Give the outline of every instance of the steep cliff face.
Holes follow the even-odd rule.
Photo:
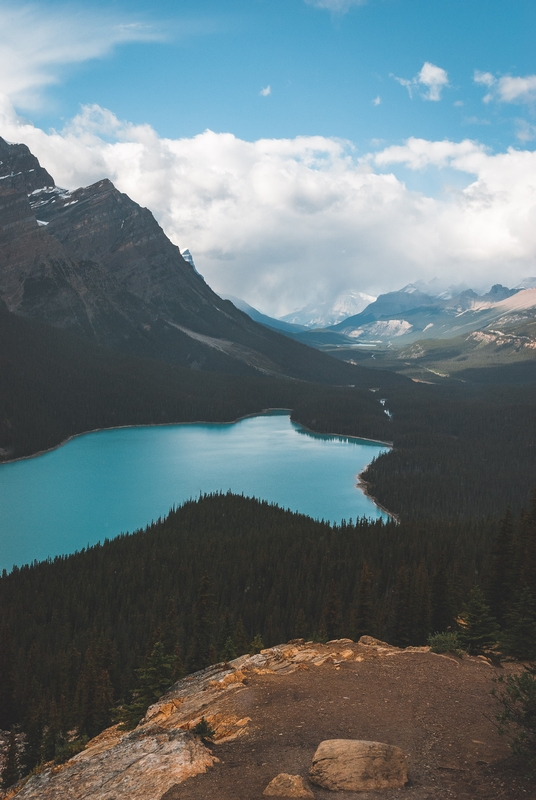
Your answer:
[[[0,138],[0,298],[12,312],[32,317],[92,337],[99,343],[142,356],[154,357],[200,369],[248,373],[258,372],[340,383],[360,382],[356,369],[289,339],[254,322],[229,301],[220,299],[168,238],[149,210],[141,207],[106,179],[69,193],[56,187],[53,179],[24,145],[10,145]]]

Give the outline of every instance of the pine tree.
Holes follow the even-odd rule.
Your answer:
[[[373,599],[373,583],[374,577],[366,562],[364,562],[362,567],[354,615],[353,638],[357,641],[361,636],[365,635],[374,636],[376,632],[374,600]]]
[[[237,657],[236,649],[232,637],[228,636],[220,655],[221,660],[225,662],[231,661]]]
[[[504,653],[519,659],[536,660],[536,604],[529,588],[526,584],[519,593],[517,599],[508,615],[500,640],[501,648]]]
[[[12,638],[10,630],[6,626],[2,626],[0,633],[0,730],[6,730],[11,728],[15,722],[17,717],[15,700],[14,696],[15,688],[13,677],[13,655]]]
[[[260,634],[258,632],[251,642],[250,647],[249,654],[254,655],[260,653],[264,649],[264,645]]]
[[[242,617],[240,616],[235,627],[232,638],[235,648],[235,650],[238,656],[243,655],[249,652],[249,641],[243,623]]]
[[[422,562],[417,569],[413,571],[410,600],[411,636],[412,643],[418,645],[422,645],[426,644],[430,632],[431,606],[431,596],[427,570]]]
[[[210,578],[205,574],[201,580],[194,611],[193,632],[188,659],[188,672],[194,672],[205,668],[215,661],[215,655],[212,643],[212,639],[214,624],[214,600],[212,595]]]
[[[492,615],[482,592],[476,585],[471,591],[465,612],[462,617],[462,624],[459,638],[461,646],[469,653],[475,655],[483,653],[497,643],[499,631],[496,621]]]
[[[394,591],[390,640],[394,644],[400,647],[405,647],[411,645],[411,619],[410,596],[410,588],[408,571],[406,566],[403,563],[397,574],[397,578]]]
[[[520,538],[519,559],[518,585],[528,585],[532,592],[536,593],[536,488],[531,495],[531,504],[529,514],[525,517]]]
[[[11,728],[9,738],[8,749],[5,763],[0,776],[0,782],[3,789],[9,788],[19,780],[20,775],[18,751],[15,728]]]
[[[334,581],[331,581],[329,586],[327,599],[322,614],[322,626],[328,641],[340,638],[343,632],[343,627],[342,604],[338,589]]]
[[[143,667],[136,670],[137,680],[137,686],[132,695],[132,702],[119,708],[116,715],[118,721],[122,722],[124,729],[134,728],[144,715],[148,707],[158,700],[170,687],[173,682],[174,657],[165,654],[163,643],[158,640],[154,646]]]
[[[453,627],[455,622],[452,608],[453,604],[452,599],[452,594],[449,582],[444,552],[440,558],[432,583],[431,592],[431,630],[435,632],[443,632]]]
[[[88,647],[77,685],[75,700],[77,712],[77,726],[79,734],[93,737],[111,724],[111,709],[113,704],[114,694],[109,671],[111,658],[110,645],[104,638],[95,636]]]
[[[501,624],[508,610],[512,596],[513,586],[514,548],[513,528],[510,509],[508,509],[505,516],[501,521],[498,533],[492,549],[492,559],[486,595],[491,612],[496,619]]]

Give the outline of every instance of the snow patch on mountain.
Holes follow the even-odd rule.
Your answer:
[[[340,294],[332,301],[313,302],[280,318],[284,322],[300,325],[310,328],[323,328],[337,323],[364,310],[369,304],[375,301],[377,297],[356,291],[349,291]]]

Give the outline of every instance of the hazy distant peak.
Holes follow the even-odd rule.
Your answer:
[[[526,277],[514,288],[519,289],[525,289],[536,288],[536,277]]]
[[[338,295],[335,299],[309,303],[305,306],[280,318],[283,322],[304,326],[308,328],[321,328],[333,325],[351,316],[358,314],[371,303],[375,301],[376,297],[365,293],[353,290],[349,290]]]

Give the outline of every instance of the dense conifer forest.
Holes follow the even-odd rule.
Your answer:
[[[27,735],[26,768],[61,754],[72,731],[80,739],[93,736],[116,719],[137,722],[146,707],[175,678],[219,660],[298,637],[321,640],[370,634],[401,646],[425,644],[430,633],[458,629],[457,620],[466,619],[459,632],[465,649],[476,653],[498,641],[504,652],[536,658],[536,492],[529,512],[515,519],[508,512],[502,520],[386,523],[360,520],[335,527],[255,500],[233,495],[215,495],[188,502],[145,530],[108,541],[80,553],[17,569],[0,579],[1,636],[0,673],[0,729],[19,725]]]

